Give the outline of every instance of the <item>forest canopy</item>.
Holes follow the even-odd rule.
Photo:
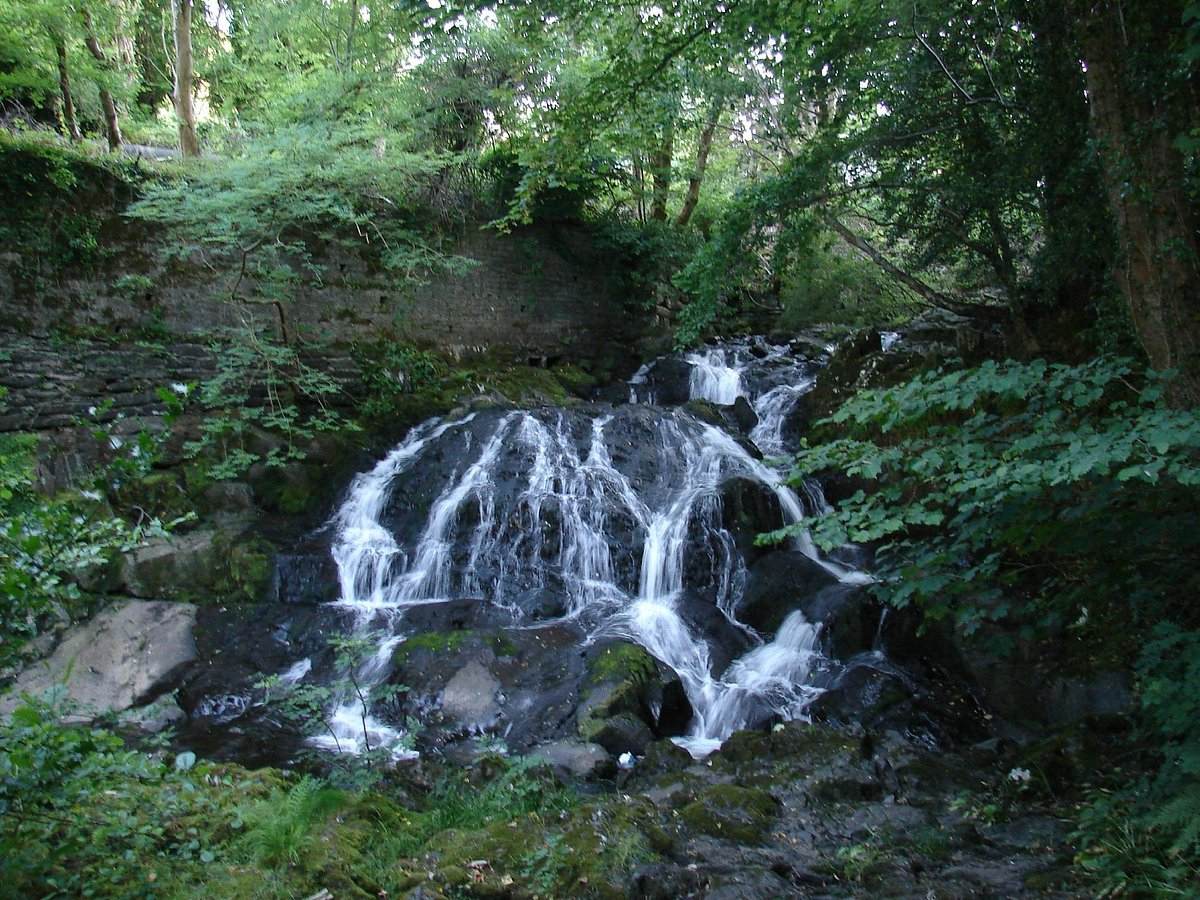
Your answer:
[[[686,308],[676,325],[685,344],[744,310],[787,307],[798,283],[807,308],[849,305],[834,295],[850,264],[867,302],[895,314],[930,306],[1011,317],[1031,347],[1081,358],[1096,345],[1143,352],[1157,368],[1181,370],[1174,391],[1194,402],[1200,396],[1196,371],[1196,62],[1200,55],[1200,12],[1194,2],[1092,0],[843,2],[507,3],[459,6],[442,2],[384,4],[346,0],[215,2],[194,8],[184,0],[8,0],[0,6],[0,101],[12,126],[57,129],[72,140],[103,139],[107,145],[175,145],[229,171],[194,175],[192,184],[255,178],[252,157],[294,169],[297,183],[343,187],[353,210],[312,197],[312,210],[362,231],[383,221],[362,207],[406,209],[392,261],[410,275],[439,259],[429,233],[466,221],[503,228],[537,219],[575,215],[627,229],[620,243],[653,258]],[[205,203],[199,186],[176,199]]]

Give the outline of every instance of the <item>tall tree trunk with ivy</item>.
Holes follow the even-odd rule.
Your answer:
[[[176,57],[175,62],[175,82],[174,97],[179,126],[181,152],[184,157],[198,157],[200,153],[192,101],[193,63],[191,34],[192,0],[172,0],[172,6]]]
[[[64,129],[69,139],[78,143],[82,138],[77,121],[71,85],[67,53],[65,42],[60,35],[54,34],[52,38],[56,52],[60,91],[62,100],[62,116]]]
[[[122,143],[117,108],[111,91],[102,84],[98,90],[104,115],[107,141],[111,151],[119,151]],[[99,45],[90,11],[85,7],[80,10],[85,29],[85,45],[106,75],[111,67],[107,57]]]
[[[1142,345],[1155,369],[1178,369],[1171,396],[1178,405],[1200,405],[1200,247],[1197,242],[1195,212],[1187,196],[1185,160],[1174,140],[1196,121],[1185,84],[1163,90],[1163,78],[1146,79],[1147,72],[1163,73],[1178,65],[1178,48],[1171,47],[1171,35],[1179,33],[1179,4],[1149,0],[1134,4],[1108,0],[1088,0],[1078,9],[1081,46],[1086,64],[1092,128],[1099,147],[1108,199],[1121,251],[1115,270],[1116,281],[1127,302]]]

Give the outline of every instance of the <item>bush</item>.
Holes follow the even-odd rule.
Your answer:
[[[1114,772],[1111,785],[1082,807],[1079,824],[1080,863],[1107,893],[1181,894],[1200,870],[1200,611],[1195,604],[1200,581],[1194,562],[1200,555],[1200,415],[1169,407],[1163,400],[1166,376],[1140,370],[1124,359],[1102,358],[1081,366],[991,361],[975,369],[927,373],[891,389],[860,392],[818,428],[830,440],[802,450],[796,460],[792,481],[833,469],[867,484],[828,514],[806,523],[818,544],[828,549],[852,541],[878,544],[875,594],[893,606],[917,605],[927,620],[945,619],[968,635],[988,621],[1003,621],[1027,636],[1073,633],[1092,657],[1111,652],[1114,662],[1137,666],[1141,704],[1132,756],[1141,772]]]

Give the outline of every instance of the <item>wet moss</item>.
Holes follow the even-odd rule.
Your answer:
[[[414,654],[422,652],[437,654],[455,652],[466,642],[476,636],[475,630],[460,630],[433,632],[426,632],[409,637],[398,646],[393,654],[393,663],[399,663],[408,659]]]
[[[637,685],[643,684],[654,676],[658,668],[653,657],[642,647],[632,643],[621,642],[608,645],[589,661],[588,672],[589,681],[594,684],[609,681],[628,682]]]
[[[703,789],[692,802],[679,811],[680,820],[687,828],[700,833],[741,843],[755,844],[761,843],[778,811],[778,802],[765,791],[729,784],[717,784]]]

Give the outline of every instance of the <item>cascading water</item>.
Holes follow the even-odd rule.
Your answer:
[[[330,715],[331,733],[313,741],[323,748],[353,752],[387,746],[404,757],[402,731],[375,718],[360,698],[389,674],[391,656],[405,637],[405,609],[472,597],[505,613],[516,627],[543,627],[549,622],[573,622],[589,641],[618,636],[635,641],[678,675],[694,714],[689,730],[676,741],[697,756],[712,751],[734,730],[770,716],[798,717],[819,691],[806,684],[816,661],[819,626],[793,611],[768,643],[736,619],[747,572],[736,538],[723,521],[722,489],[734,478],[750,484],[776,504],[780,524],[801,522],[805,506],[774,470],[757,459],[736,438],[680,409],[598,406],[481,413],[450,421],[425,423],[371,471],[356,478],[337,516],[333,553],[342,593],[336,605],[348,613],[354,633],[377,641],[377,650],[355,673],[359,690],[338,700]],[[691,396],[727,403],[749,393],[760,420],[755,428],[769,453],[784,450],[783,421],[813,380],[808,368],[786,357],[786,348],[772,348],[756,357],[736,347],[692,355]],[[393,497],[427,460],[460,460],[442,479],[418,533],[401,534],[390,520],[392,506],[406,507],[407,499]],[[708,637],[689,614],[696,605],[711,604],[730,625],[750,635],[756,646],[716,673]],[[862,582],[866,576],[821,558],[805,534],[794,546],[843,582]],[[755,362],[769,370],[765,385],[756,385]]]

